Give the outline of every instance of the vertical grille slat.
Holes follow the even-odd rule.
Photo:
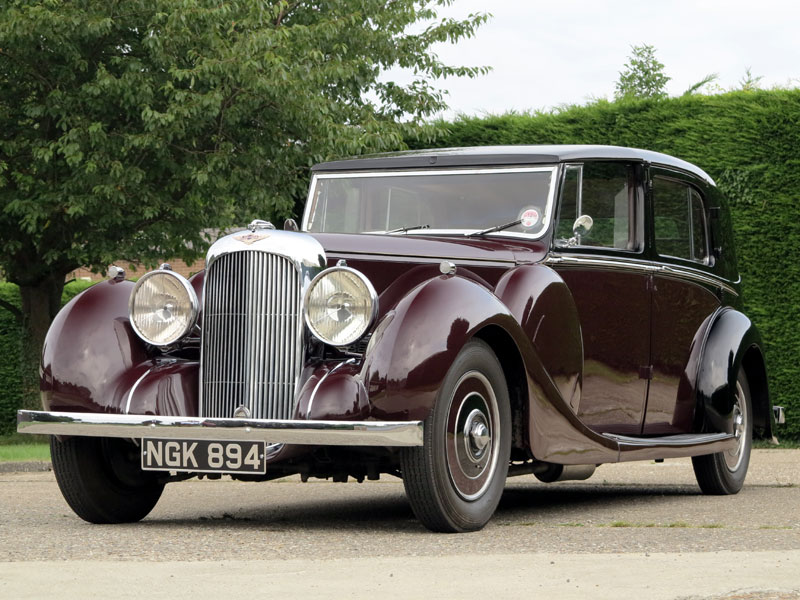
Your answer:
[[[221,256],[211,264],[206,274],[203,315],[201,416],[221,418],[232,417],[236,408],[243,405],[249,408],[254,418],[289,419],[292,415],[295,386],[299,375],[300,279],[293,263],[284,257],[259,251],[242,251]]]

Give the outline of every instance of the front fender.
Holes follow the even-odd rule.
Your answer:
[[[495,294],[508,308],[524,332],[526,339],[530,340],[543,367],[558,389],[561,397],[573,412],[577,413],[582,389],[583,355],[583,345],[578,312],[572,295],[563,279],[552,269],[543,265],[521,265],[507,272],[499,281],[495,289]]]
[[[149,360],[145,345],[132,330],[128,316],[128,301],[134,284],[129,281],[108,280],[94,285],[72,299],[56,316],[47,334],[42,355],[40,386],[44,410],[68,410],[92,412],[123,412],[128,391],[146,367]]]
[[[167,416],[197,416],[199,361],[176,358],[151,356],[146,345],[133,331],[128,317],[128,303],[134,282],[109,280],[96,284],[75,297],[58,313],[47,334],[42,355],[40,386],[44,410],[63,411],[144,414]],[[191,281],[198,293],[202,292],[202,276],[194,276]]]
[[[720,310],[716,318],[710,326],[697,376],[697,397],[699,410],[695,420],[696,428],[708,431],[733,433],[732,408],[735,386],[740,368],[744,367],[750,384],[755,426],[767,436],[771,436],[773,419],[762,355],[762,341],[759,333],[748,317],[733,308],[725,308]]]
[[[507,331],[519,330],[519,326],[510,312],[486,287],[460,276],[443,275],[428,280],[417,286],[397,303],[376,328],[375,339],[365,357],[361,373],[369,394],[373,417],[382,419],[421,420],[427,417],[434,403],[436,394],[451,364],[461,349],[479,330],[488,325],[496,325]]]

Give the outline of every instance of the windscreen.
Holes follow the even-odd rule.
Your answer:
[[[337,233],[382,233],[408,230],[409,234],[474,232],[520,220],[519,224],[496,232],[536,238],[543,234],[550,221],[556,167],[400,172],[325,174],[314,176],[305,226],[306,231]]]

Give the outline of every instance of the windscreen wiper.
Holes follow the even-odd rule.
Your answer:
[[[466,238],[467,237],[480,236],[490,233],[507,229],[522,223],[523,219],[517,219],[517,220],[507,223],[500,225],[494,226],[489,228],[468,233],[464,234]]]
[[[421,225],[406,227],[402,227],[386,231],[385,234],[401,233],[405,233],[409,231],[422,229],[426,229],[430,228],[430,224]]]

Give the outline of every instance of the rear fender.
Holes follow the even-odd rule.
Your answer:
[[[747,316],[732,308],[725,308],[720,310],[716,318],[710,326],[697,376],[697,397],[699,410],[695,417],[695,428],[707,431],[733,433],[732,409],[735,386],[740,368],[744,368],[750,388],[753,405],[754,428],[757,435],[768,438],[772,436],[774,421],[770,402],[760,334]]]

